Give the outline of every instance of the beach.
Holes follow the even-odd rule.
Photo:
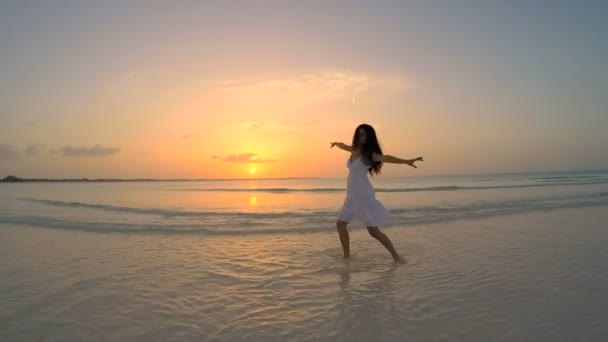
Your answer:
[[[608,43],[608,1],[0,1],[1,76],[0,97],[0,342],[103,342],[225,342],[562,341],[608,341]]]
[[[408,263],[395,264],[386,250],[361,227],[351,227],[351,260],[342,258],[331,209],[340,205],[341,191],[301,191],[317,188],[319,180],[300,182],[299,192],[259,182],[247,191],[216,190],[226,184],[209,184],[165,185],[152,191],[150,184],[138,184],[125,190],[125,185],[69,185],[14,185],[1,187],[3,203],[0,220],[0,341],[240,341],[430,341],[602,340],[608,333],[608,273],[604,272],[608,259],[608,209],[604,174],[595,175],[595,182],[577,180],[583,184],[524,187],[532,176],[489,181],[476,178],[477,184],[494,184],[494,189],[428,190],[377,193],[397,218],[395,226],[383,229]],[[409,179],[408,188],[436,188],[446,180],[425,178],[420,185]],[[507,192],[518,189],[521,205],[515,206],[515,195]],[[405,200],[422,215],[406,211]],[[238,203],[241,197],[243,208],[228,207],[224,203]],[[470,178],[456,185],[472,187]],[[214,207],[203,200],[213,194]],[[233,184],[232,189],[244,189],[243,184]],[[183,190],[206,188],[195,193]]]

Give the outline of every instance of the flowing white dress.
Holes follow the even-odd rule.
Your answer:
[[[381,202],[375,198],[375,192],[371,183],[368,177],[368,171],[369,165],[365,165],[361,157],[353,160],[349,157],[347,164],[349,171],[347,182],[346,198],[341,209],[338,214],[338,220],[344,221],[350,223],[362,224],[368,227],[378,227],[391,225],[392,221],[390,215]]]

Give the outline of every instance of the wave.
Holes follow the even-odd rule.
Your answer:
[[[143,208],[122,206],[118,206],[102,204],[94,204],[79,202],[68,202],[56,200],[37,199],[27,198],[21,198],[21,200],[31,202],[44,204],[57,207],[96,209],[97,210],[135,214],[155,215],[165,217],[198,217],[205,218],[221,216],[250,217],[253,215],[259,218],[265,218],[269,219],[283,217],[286,215],[297,215],[297,213],[291,212],[267,212],[259,213],[237,212],[215,211],[199,211],[177,210],[157,208]]]
[[[211,218],[255,219],[259,220],[285,218],[307,218],[316,215],[332,215],[336,213],[335,211],[324,210],[265,212],[223,211],[197,211],[162,209],[163,208],[143,208],[116,206],[101,204],[94,204],[78,202],[67,202],[54,200],[23,198],[21,200],[49,205],[58,207],[83,208],[114,212],[119,212],[131,214],[141,214],[165,217],[169,218],[178,217]],[[546,202],[569,201],[576,201],[582,199],[608,199],[608,192],[602,192],[586,195],[578,195],[544,198],[522,199],[514,201],[486,202],[475,203],[458,206],[453,206],[443,207],[437,206],[394,208],[390,209],[393,214],[416,213],[424,214],[433,213],[456,212],[461,211],[468,212],[474,210],[483,210],[498,207],[504,209],[513,207],[517,208],[523,206],[537,205]]]
[[[333,232],[333,222],[336,216],[336,211],[319,210],[306,212],[262,213],[230,212],[186,212],[203,217],[217,216],[211,220],[207,219],[200,222],[192,222],[178,223],[161,221],[133,223],[94,221],[87,221],[50,217],[22,215],[8,215],[0,214],[0,224],[8,224],[101,233],[172,234],[233,235],[302,234],[324,232]],[[603,206],[608,206],[608,191],[587,195],[576,195],[565,197],[542,198],[508,201],[471,203],[466,205],[441,207],[433,206],[388,209],[393,216],[394,225],[400,227],[448,222],[458,220],[470,220],[531,212]],[[160,209],[121,208],[121,212],[135,209],[135,212],[157,213]],[[68,202],[37,200],[54,203],[73,203]],[[99,209],[99,205],[89,205]],[[362,229],[355,225],[353,229]],[[87,205],[79,202],[78,206]]]
[[[470,190],[510,189],[544,187],[574,185],[584,185],[603,184],[608,183],[608,179],[601,179],[603,180],[568,182],[558,182],[536,183],[525,184],[503,185],[475,186],[465,186],[455,185],[424,187],[400,188],[375,188],[375,192],[380,193],[395,193],[418,192],[447,191]],[[299,192],[322,193],[345,192],[346,188],[252,188],[248,189],[240,188],[193,188],[189,189],[175,189],[175,191],[221,192],[234,192],[257,193],[294,193]]]
[[[567,179],[565,180],[580,179],[590,179],[605,178],[607,174],[603,173],[598,173],[596,174],[570,174],[562,175],[548,176],[550,175],[545,176],[531,177],[528,179],[535,180],[560,180]]]
[[[128,223],[104,222],[61,219],[38,216],[21,216],[15,215],[7,217],[0,215],[0,224],[11,224],[66,230],[100,233],[122,233],[161,234],[165,235],[182,234],[223,235],[265,235],[281,233],[312,233],[325,231],[329,228],[320,226],[312,227],[300,227],[292,229],[278,228],[242,229],[232,229],[224,230],[208,228],[206,224],[162,224]]]

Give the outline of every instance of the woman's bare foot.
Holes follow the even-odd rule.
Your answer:
[[[406,264],[407,262],[408,261],[404,258],[400,256],[396,257],[398,258],[394,258],[394,262],[400,264]]]

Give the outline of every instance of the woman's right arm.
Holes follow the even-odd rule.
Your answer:
[[[352,152],[352,147],[343,143],[339,142],[331,142],[330,144],[330,148],[332,148],[335,146],[336,146],[341,149],[350,152]]]

